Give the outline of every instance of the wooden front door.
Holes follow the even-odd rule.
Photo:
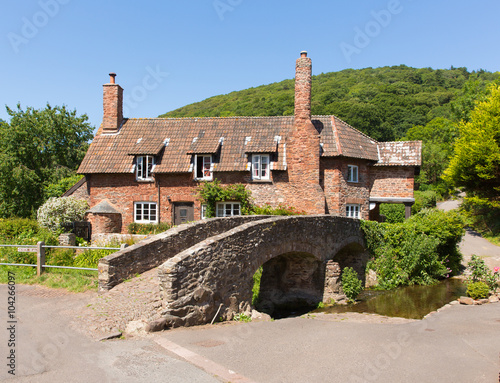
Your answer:
[[[174,202],[174,225],[179,225],[190,221],[194,221],[194,202]]]

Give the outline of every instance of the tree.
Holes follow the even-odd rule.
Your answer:
[[[445,178],[458,187],[463,187],[470,195],[489,200],[500,205],[500,85],[491,85],[489,89],[489,96],[483,101],[479,101],[470,114],[469,122],[462,122],[459,126],[459,137],[456,142],[454,154],[450,161],[449,167],[445,170]]]
[[[0,122],[0,217],[17,216],[26,217],[32,214],[44,201],[44,188],[51,183],[56,183],[60,179],[74,174],[88,147],[88,142],[92,137],[93,129],[87,121],[87,115],[77,116],[76,111],[68,111],[65,106],[51,107],[48,103],[45,109],[39,110],[29,107],[24,111],[18,103],[17,110],[6,107],[8,113],[11,118],[10,122]]]

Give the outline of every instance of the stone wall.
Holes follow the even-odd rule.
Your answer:
[[[120,251],[105,257],[101,259],[98,266],[99,272],[99,291],[104,292],[109,290],[116,285],[127,279],[156,267],[175,255],[192,246],[210,237],[227,231],[246,222],[258,220],[263,220],[264,216],[238,216],[240,217],[214,218],[178,226],[171,229],[166,232],[151,237]]]
[[[235,313],[248,311],[251,307],[253,275],[257,269],[271,259],[283,254],[302,253],[309,254],[322,263],[320,269],[324,271],[326,262],[333,259],[346,248],[354,249],[354,244],[358,250],[358,254],[348,253],[356,258],[354,263],[366,262],[367,258],[364,248],[364,238],[361,232],[359,220],[323,215],[315,216],[273,217],[243,224],[228,231],[209,238],[185,250],[166,261],[158,269],[165,313],[182,318],[184,325],[193,325],[211,322],[221,304],[220,317],[230,320]]]

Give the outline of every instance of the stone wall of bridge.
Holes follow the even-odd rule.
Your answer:
[[[311,216],[274,217],[246,223],[206,239],[170,258],[158,268],[165,313],[179,318],[180,322],[187,326],[210,322],[216,315],[226,319],[231,319],[235,313],[248,312],[251,308],[253,276],[257,269],[275,257],[286,255],[281,263],[286,266],[281,267],[292,279],[279,277],[276,281],[267,283],[276,287],[270,295],[279,295],[284,302],[292,295],[302,295],[307,299],[325,300],[339,293],[339,284],[340,270],[347,266],[352,266],[357,270],[360,277],[364,278],[364,267],[368,259],[367,253],[364,249],[364,240],[358,220],[326,215]],[[289,280],[299,281],[297,285],[290,285]],[[287,280],[288,285],[284,287],[281,281]]]

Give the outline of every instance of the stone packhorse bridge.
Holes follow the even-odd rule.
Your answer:
[[[368,255],[364,247],[364,238],[358,220],[326,215],[315,216],[271,217],[254,216],[225,218],[216,218],[180,226],[104,258],[99,262],[99,291],[105,291],[124,280],[157,266],[162,294],[164,312],[175,317],[179,324],[190,325],[209,323],[216,315],[229,320],[236,313],[250,311],[252,302],[253,275],[259,267],[263,266],[258,309],[270,313],[277,309],[315,305],[319,302],[337,298],[339,294],[339,279],[342,268],[352,266],[363,280]]]

